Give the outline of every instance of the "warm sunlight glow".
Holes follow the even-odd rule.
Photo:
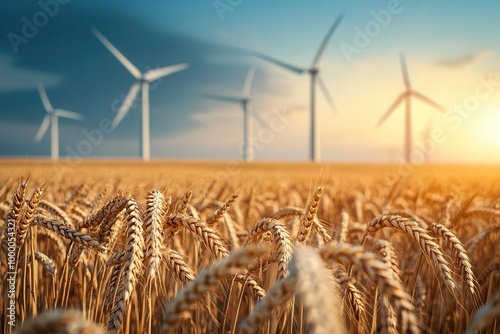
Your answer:
[[[481,120],[479,129],[480,133],[480,138],[490,146],[500,146],[500,107],[496,110],[492,110],[484,114]]]

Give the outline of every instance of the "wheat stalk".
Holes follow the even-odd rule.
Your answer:
[[[73,227],[73,222],[65,211],[55,204],[49,201],[45,200],[41,200],[39,203],[38,207],[41,209],[46,211],[56,219],[59,219],[65,225],[69,227]]]
[[[32,222],[43,193],[43,189],[37,188],[32,195],[22,218],[17,226],[16,235],[16,239],[17,247],[20,248],[23,244],[27,234],[29,227]]]
[[[274,311],[287,302],[295,293],[297,280],[295,276],[289,276],[286,278],[281,280],[277,280],[268,292],[265,297],[258,302],[253,309],[250,315],[240,323],[239,329],[239,333],[244,334],[248,334],[259,333],[261,324],[271,317]]]
[[[381,215],[371,220],[367,225],[365,235],[375,232],[384,227],[391,227],[399,229],[406,233],[416,240],[421,250],[427,257],[431,259],[441,278],[452,294],[456,288],[456,284],[452,277],[448,262],[444,257],[444,253],[439,245],[433,241],[432,237],[428,234],[426,230],[422,228],[415,222],[407,218],[395,215]]]
[[[225,201],[221,207],[217,209],[213,216],[208,218],[207,219],[206,221],[209,226],[214,225],[216,225],[233,204],[238,196],[238,194],[233,194]]]
[[[164,207],[164,202],[165,200],[163,194],[157,190],[150,190],[148,193],[146,214],[144,224],[144,239],[146,240],[145,257],[146,277],[146,281],[150,281],[154,278],[159,266],[161,258],[161,252],[163,245],[162,224],[162,220],[165,216]]]
[[[474,317],[465,334],[472,334],[477,332],[481,328],[485,326],[490,322],[500,317],[500,293],[497,291],[487,302],[487,303],[480,308],[476,313]]]
[[[182,227],[186,228],[199,238],[200,240],[205,246],[217,259],[221,259],[221,258],[229,253],[224,244],[221,237],[211,228],[204,222],[200,220],[195,219],[191,217],[182,215],[171,215],[167,217],[165,222],[164,227],[170,227],[174,229]],[[166,239],[168,240],[168,236]]]
[[[441,224],[434,224],[430,226],[431,231],[440,236],[445,242],[452,251],[455,259],[460,265],[461,275],[464,275],[468,288],[470,292],[473,296],[477,296],[477,280],[472,270],[472,262],[463,244],[458,238],[452,231]]]
[[[381,293],[386,293],[390,302],[396,308],[396,312],[400,320],[400,324],[401,332],[406,332],[408,329],[414,333],[418,333],[419,331],[415,315],[414,307],[411,303],[411,299],[402,286],[398,281],[394,279],[392,274],[381,261],[377,260],[375,254],[364,251],[362,247],[349,245],[344,243],[336,247],[327,246],[319,251],[322,258],[328,262],[337,262],[346,265],[354,265],[362,269],[377,285]]]
[[[180,215],[184,215],[185,214],[192,196],[192,191],[187,191],[183,196],[178,202],[176,206],[175,213]]]
[[[251,263],[254,259],[263,255],[268,251],[264,248],[260,247],[248,247],[243,249],[239,249],[232,252],[226,257],[212,264],[201,272],[199,274],[194,281],[189,282],[188,284],[178,291],[174,299],[168,305],[165,312],[166,316],[164,322],[164,326],[168,328],[178,321],[187,317],[190,309],[194,306],[193,304],[198,300],[216,284],[221,279],[227,276],[236,274],[240,268],[244,267]]]
[[[315,192],[308,205],[305,211],[305,215],[301,219],[301,223],[296,239],[297,242],[302,243],[304,242],[310,232],[312,226],[314,222],[314,218],[316,215],[318,208],[319,202],[323,193],[323,189],[320,187],[318,187]]]
[[[45,254],[41,252],[37,251],[35,251],[35,259],[42,264],[44,268],[50,275],[54,277],[56,273],[57,269],[57,268],[53,260],[51,259]]]
[[[297,277],[297,290],[306,309],[306,317],[314,329],[311,331],[318,334],[341,333],[346,333],[345,326],[340,311],[340,302],[337,297],[338,289],[332,282],[330,275],[317,251],[307,246],[297,246],[294,251],[295,263],[290,267],[291,275]]]
[[[169,249],[170,250],[163,251],[162,253],[165,258],[168,270],[169,269],[173,274],[174,272],[176,276],[182,283],[186,284],[191,281],[195,280],[195,274],[193,270],[188,266],[181,255],[177,252],[173,250]]]
[[[254,241],[261,235],[269,231],[273,237],[273,241],[277,248],[277,258],[278,266],[277,279],[281,279],[288,276],[288,263],[291,259],[292,245],[289,234],[280,221],[270,218],[265,218],[255,225],[249,232],[248,242]]]
[[[91,249],[97,252],[102,253],[106,251],[106,248],[98,242],[98,240],[89,235],[75,230],[62,223],[46,217],[39,215],[34,216],[34,220],[38,225],[53,231],[59,235],[67,239],[75,242]]]
[[[123,272],[118,283],[116,281],[116,295],[112,303],[113,304],[107,328],[110,333],[115,333],[121,328],[124,315],[130,303],[137,283],[142,270],[141,268],[144,255],[143,250],[144,246],[142,214],[135,200],[129,199],[126,204],[125,215],[124,219],[127,226],[127,245],[124,251],[130,255],[123,268]]]
[[[354,278],[348,276],[345,270],[337,267],[334,273],[335,277],[344,289],[347,301],[343,304],[350,308],[351,308],[354,313],[354,318],[358,323],[358,331],[364,333],[367,331],[367,319],[366,314],[365,299],[362,292],[355,286]]]

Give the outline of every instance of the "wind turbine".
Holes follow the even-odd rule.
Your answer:
[[[405,91],[401,93],[377,123],[377,128],[385,122],[385,121],[400,104],[404,101],[405,105],[405,160],[410,163],[411,157],[412,138],[411,115],[411,98],[413,97],[419,99],[438,110],[443,112],[447,112],[444,108],[432,100],[421,93],[412,89],[407,69],[405,58],[403,53],[400,53],[400,59],[404,82],[405,84]]]
[[[252,85],[255,73],[255,68],[252,67],[248,70],[242,92],[240,97],[229,96],[210,94],[205,94],[204,96],[211,99],[225,102],[236,103],[240,104],[242,108],[243,112],[243,137],[244,141],[243,156],[244,161],[249,162],[253,160],[253,156],[252,133],[253,129],[252,108],[252,102],[250,95]]]
[[[429,146],[431,142],[431,132],[433,125],[433,120],[434,119],[430,118],[423,132],[422,137],[424,145],[424,160],[426,164],[428,164],[430,160],[430,155]]]
[[[303,68],[295,66],[259,53],[255,55],[260,58],[297,74],[309,73],[311,79],[310,86],[310,141],[310,159],[312,162],[316,162],[320,161],[319,124],[318,115],[316,109],[316,96],[315,98],[316,81],[318,83],[332,109],[336,110],[332,99],[328,91],[325,83],[319,74],[319,70],[318,65],[329,41],[343,18],[343,14],[340,14],[334,22],[330,29],[323,40],[314,58],[310,68]]]
[[[45,89],[42,84],[38,84],[38,91],[44,107],[47,113],[44,118],[37,133],[35,137],[35,142],[39,143],[45,134],[50,124],[51,130],[51,159],[56,162],[59,158],[59,145],[58,122],[58,117],[68,118],[78,120],[82,120],[83,116],[77,113],[61,109],[54,109],[51,104],[49,100]]]
[[[188,68],[190,64],[184,63],[150,70],[142,74],[135,66],[95,28],[91,30],[99,40],[137,80],[131,87],[123,103],[117,113],[112,123],[113,130],[120,123],[129,110],[137,96],[141,87],[142,89],[142,142],[141,153],[143,161],[149,161],[150,157],[150,137],[149,104],[149,84],[161,78]]]

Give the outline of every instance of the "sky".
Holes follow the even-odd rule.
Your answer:
[[[53,107],[83,114],[83,121],[59,118],[59,147],[62,158],[140,158],[141,103],[139,98],[122,121],[112,132],[101,125],[113,119],[135,79],[91,33],[94,26],[141,71],[189,62],[189,69],[165,77],[150,86],[151,159],[241,160],[243,137],[243,113],[240,105],[207,99],[207,93],[240,97],[249,67],[256,70],[251,92],[255,117],[253,132],[256,161],[307,161],[309,156],[309,75],[293,73],[254,56],[257,52],[303,68],[309,68],[323,39],[337,17],[343,12],[343,19],[326,47],[318,68],[336,107],[334,112],[321,90],[316,91],[322,162],[401,162],[404,148],[404,105],[399,106],[381,126],[376,127],[377,122],[404,89],[399,54],[404,51],[412,88],[435,101],[446,110],[439,111],[419,100],[412,100],[412,125],[413,159],[420,160],[425,151],[428,161],[435,163],[500,163],[500,70],[497,60],[500,54],[500,3],[489,1],[379,1],[285,0],[97,1],[61,0],[19,1],[1,0],[0,8],[0,157],[50,157],[50,130],[38,144],[33,140],[46,113],[36,86],[42,82]]]

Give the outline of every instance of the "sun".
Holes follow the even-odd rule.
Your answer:
[[[488,146],[493,146],[500,147],[500,108],[494,110],[489,110],[483,114],[479,123],[480,128],[478,130],[479,135],[484,143],[489,144]]]

